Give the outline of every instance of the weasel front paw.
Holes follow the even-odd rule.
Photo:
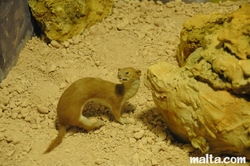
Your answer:
[[[89,128],[84,128],[88,131],[92,131],[91,130],[97,129],[104,125],[104,122],[100,120],[94,120],[92,119],[90,120],[91,124],[91,125],[87,127]]]
[[[95,127],[95,128],[99,128],[104,125],[104,122],[100,120],[99,120],[94,123]]]

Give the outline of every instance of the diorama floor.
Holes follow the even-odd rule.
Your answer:
[[[166,4],[133,0],[119,1],[117,0],[114,5],[113,13],[101,22],[94,25],[83,33],[61,44],[55,43],[47,44],[38,37],[33,37],[26,45],[20,54],[19,60],[7,77],[0,85],[0,166],[29,166],[33,165],[44,166],[54,165],[63,166],[91,166],[95,165],[110,166],[148,166],[152,165],[167,166],[174,166],[191,165],[189,156],[203,156],[200,152],[187,143],[180,142],[170,133],[159,110],[155,107],[150,90],[143,84],[144,76],[149,66],[161,61],[167,61],[178,66],[175,56],[180,39],[179,38],[183,23],[195,14],[224,13],[229,13],[238,9],[240,2],[208,3],[199,3],[186,4],[182,2],[170,2]],[[118,68],[130,66],[142,71],[140,91],[125,105],[122,117],[128,119],[128,124],[120,124],[115,121],[109,109],[97,103],[89,103],[86,107],[86,116],[99,119],[104,121],[104,126],[88,133],[81,128],[71,127],[64,138],[61,144],[48,154],[43,154],[50,143],[56,136],[58,132],[56,126],[56,108],[58,100],[63,91],[73,82],[82,77],[99,77],[103,79],[118,83],[117,74]]]

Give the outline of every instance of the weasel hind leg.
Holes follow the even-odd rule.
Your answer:
[[[96,120],[96,121],[93,122],[93,121],[82,115],[81,115],[78,122],[77,126],[83,128],[88,131],[90,131],[94,129],[99,128],[103,125],[103,122],[101,121]]]

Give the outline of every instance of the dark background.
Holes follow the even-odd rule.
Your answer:
[[[34,33],[33,23],[33,19],[29,10],[29,8],[27,0],[0,0],[0,82],[5,78],[8,73],[15,64],[18,58],[18,56],[25,44],[31,37]]]

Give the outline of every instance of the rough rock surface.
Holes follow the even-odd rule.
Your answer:
[[[240,9],[233,13],[224,15],[220,14],[202,15],[198,15],[189,20],[184,23],[184,27],[181,33],[181,42],[179,48],[178,60],[181,66],[186,65],[197,79],[210,85],[215,89],[220,90],[226,90],[238,94],[250,94],[250,67],[249,69],[250,61],[250,5],[243,5]]]
[[[226,91],[215,91],[208,85],[194,79],[192,73],[188,71],[185,67],[179,68],[167,62],[161,62],[149,67],[145,83],[152,91],[153,98],[156,105],[163,115],[170,130],[183,140],[190,142],[195,148],[199,148],[203,153],[226,154],[245,156],[250,160],[250,138],[250,106],[249,99],[234,96]]]
[[[42,29],[48,39],[53,40],[59,41],[61,42],[71,38],[83,32],[85,28],[89,27],[100,21],[110,13],[113,5],[113,0],[63,0],[65,1],[57,0],[44,0],[46,1],[29,0],[29,5],[31,9],[33,15],[38,22]]]
[[[189,19],[183,24],[183,28],[181,31],[181,43],[180,41],[177,57],[178,63],[179,61],[180,66],[184,66],[186,58],[200,46],[206,47],[202,43],[205,36],[210,35],[217,35],[220,42],[224,48],[226,48],[239,59],[245,59],[249,58],[250,54],[250,49],[249,44],[250,39],[249,35],[250,31],[250,3],[242,5],[238,10],[232,13],[222,14],[217,12],[212,14],[204,14],[196,15]]]

